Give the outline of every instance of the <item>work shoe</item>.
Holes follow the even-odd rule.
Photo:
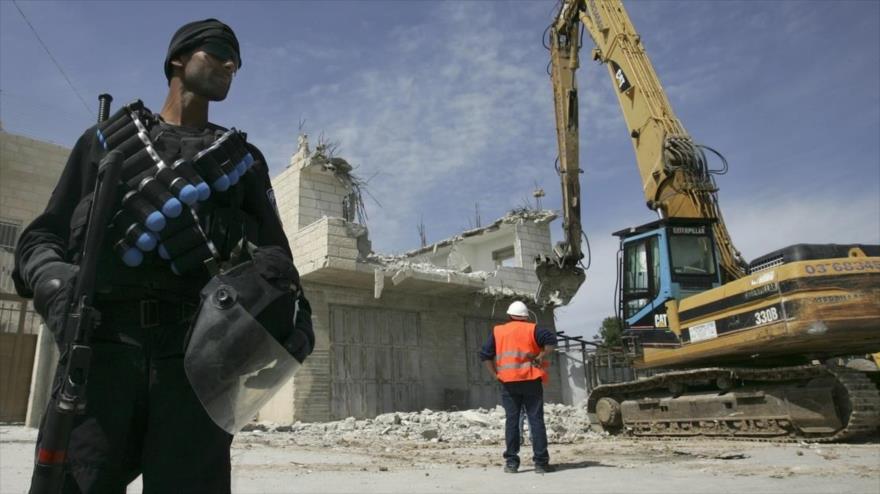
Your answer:
[[[518,471],[518,466],[509,464],[505,466],[503,471],[506,473],[517,473]]]
[[[534,472],[538,474],[543,474],[553,472],[555,471],[555,467],[551,465],[547,464],[537,464],[534,468]]]

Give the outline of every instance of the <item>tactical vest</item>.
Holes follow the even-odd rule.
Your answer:
[[[244,187],[233,185],[222,191],[211,188],[209,198],[189,204],[178,218],[162,218],[168,223],[162,232],[151,232],[129,211],[122,197],[99,258],[97,292],[102,293],[121,292],[134,287],[165,292],[196,294],[211,275],[200,262],[207,258],[220,262],[227,260],[233,248],[243,239],[257,243],[259,220],[243,211]],[[218,137],[231,135],[226,129],[211,125],[205,130],[187,129],[166,124],[137,102],[123,108],[96,130],[97,143],[107,150],[119,149],[127,156],[128,176],[134,176],[138,186],[145,185],[149,187],[161,168],[146,169],[158,162],[167,163],[190,162],[217,144]],[[71,216],[69,246],[70,257],[76,262],[83,243],[92,195],[82,197]],[[143,257],[136,266],[127,265],[124,256],[125,249],[132,249],[137,238],[146,232],[156,238],[156,245],[136,253]],[[187,255],[197,258],[182,272],[172,271],[172,247],[180,250],[178,260]],[[193,183],[201,178],[207,183],[218,178],[205,171],[189,180]],[[133,185],[122,182],[120,196],[130,193]],[[173,190],[175,183],[165,180],[166,190]],[[95,152],[95,162],[83,166],[96,166],[98,158]],[[148,189],[139,187],[138,192],[147,193]],[[139,158],[141,165],[131,165]],[[132,172],[131,167],[145,168]],[[179,234],[192,231],[192,235]]]

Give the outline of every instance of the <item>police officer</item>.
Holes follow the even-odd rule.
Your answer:
[[[107,243],[101,250],[94,303],[102,318],[92,337],[92,355],[87,394],[87,412],[77,417],[70,441],[64,492],[124,492],[127,485],[142,473],[144,492],[230,492],[230,435],[211,420],[188,382],[183,362],[187,333],[200,301],[200,291],[211,278],[211,272],[199,266],[185,273],[173,273],[167,260],[150,253],[138,267],[126,265]],[[21,235],[16,249],[14,279],[18,294],[34,298],[34,304],[62,349],[71,336],[60,333],[75,276],[99,161],[104,151],[93,126],[78,139],[46,208]],[[246,145],[255,162],[236,185],[192,207],[200,227],[220,261],[230,260],[239,244],[256,245],[258,272],[291,291],[270,310],[272,317],[288,317],[283,335],[273,334],[300,363],[311,351],[314,344],[309,306],[302,293],[288,244],[273,201],[267,165],[257,147]],[[224,100],[242,61],[238,41],[230,26],[212,18],[183,25],[172,37],[165,62],[168,94],[148,133],[164,162],[170,163],[179,158],[191,159],[226,130],[208,121],[209,102]]]
[[[557,342],[556,337],[552,332],[529,321],[529,310],[523,302],[515,301],[508,307],[509,322],[496,326],[479,353],[486,368],[501,384],[502,405],[506,415],[505,428],[506,448],[504,454],[506,473],[517,473],[520,464],[519,451],[521,443],[521,414],[524,409],[529,423],[533,452],[534,472],[542,474],[553,470],[549,462],[548,445],[543,413],[543,384],[548,380],[547,365],[547,356],[552,353]]]

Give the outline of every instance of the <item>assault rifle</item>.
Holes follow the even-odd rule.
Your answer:
[[[66,356],[66,364],[60,389],[51,401],[41,428],[41,438],[38,445],[30,490],[30,494],[56,494],[61,492],[64,480],[70,436],[76,415],[81,414],[86,409],[86,391],[91,358],[90,340],[93,329],[100,320],[100,313],[92,306],[95,288],[97,260],[104,238],[104,234],[116,201],[123,160],[121,152],[111,151],[99,163],[93,202],[90,208],[85,241],[81,253],[78,273],[75,280],[74,290],[64,323],[62,334],[74,334],[73,340],[67,345],[61,360]],[[99,123],[108,118],[111,96],[103,93],[99,98]]]

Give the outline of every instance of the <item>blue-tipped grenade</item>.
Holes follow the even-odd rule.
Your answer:
[[[143,103],[139,100],[124,106],[116,112],[113,116],[99,122],[96,130],[97,136],[102,145],[106,149],[110,147],[112,141],[112,147],[115,148],[118,143],[128,138],[126,134],[132,131],[126,128],[132,123],[131,112],[143,110]],[[124,129],[127,129],[124,134],[119,132]]]
[[[158,242],[158,235],[145,229],[131,213],[124,208],[117,212],[113,219],[112,224],[114,231],[122,233],[117,233],[117,237],[121,237],[129,246],[133,245],[144,252],[152,251],[156,246]]]
[[[138,191],[148,200],[161,211],[163,215],[169,218],[174,218],[180,215],[183,207],[180,201],[174,197],[170,193],[161,182],[152,177],[146,177],[138,185]]]
[[[226,175],[225,171],[221,168],[219,163],[210,155],[211,147],[196,154],[193,160],[193,165],[198,172],[211,186],[215,191],[222,192],[228,189],[230,185],[229,179]]]
[[[203,201],[207,200],[210,196],[211,192],[210,186],[204,182],[199,183],[201,184],[195,185],[198,192],[198,200]]]
[[[169,192],[181,202],[190,205],[198,201],[198,190],[187,180],[181,176],[173,169],[161,161],[156,162],[154,156],[158,156],[148,147],[144,147],[125,161],[123,171],[123,178],[131,188],[140,188],[144,180],[154,177],[167,188]],[[160,206],[167,217],[173,217],[173,210],[166,210],[164,201]],[[173,204],[167,207],[174,208]],[[148,196],[152,201],[153,196]]]
[[[160,232],[166,225],[166,218],[153,206],[136,191],[129,191],[123,198],[122,203],[123,207],[129,211],[141,223],[149,230],[153,232]]]
[[[237,171],[237,168],[233,167],[231,167],[228,173],[228,176],[230,180],[230,185],[234,185],[237,184],[240,179],[241,174]]]
[[[146,230],[137,223],[132,223],[127,229],[124,237],[129,244],[133,244],[140,250],[144,252],[149,252],[156,248],[158,241],[156,234]]]
[[[145,252],[149,252],[156,248],[157,242],[158,244],[158,239],[155,234],[147,231],[142,231],[137,237],[136,242],[136,246],[141,250]],[[137,227],[138,225],[134,224],[133,226]]]
[[[114,245],[114,249],[121,258],[124,264],[130,267],[135,267],[140,265],[144,261],[143,252],[137,248],[130,246],[124,239],[119,241]]]
[[[225,133],[212,144],[210,148],[212,154],[230,178],[232,184],[236,184],[246,170],[243,166],[239,166],[242,157],[241,146],[237,145],[240,138],[238,134],[235,130],[231,130]]]
[[[200,177],[189,160],[179,159],[172,164],[171,168],[190,183],[195,189],[197,193],[197,200],[202,201],[207,200],[210,196],[211,190],[209,185],[205,183],[201,176]]]
[[[229,177],[230,185],[235,185],[239,179],[239,175],[235,170],[235,164],[231,162],[226,153],[221,149],[219,145],[216,144],[211,146],[208,150],[212,156],[220,166],[221,170]]]
[[[227,137],[225,134],[221,139],[224,139],[222,146],[229,156],[239,174],[242,175],[250,168],[254,160],[247,148],[243,136],[235,130],[231,130]]]
[[[194,204],[198,199],[199,193],[195,186],[191,185],[187,180],[182,177],[171,168],[160,162],[156,178],[161,182],[166,185],[169,191],[181,201],[185,204],[190,205]]]

